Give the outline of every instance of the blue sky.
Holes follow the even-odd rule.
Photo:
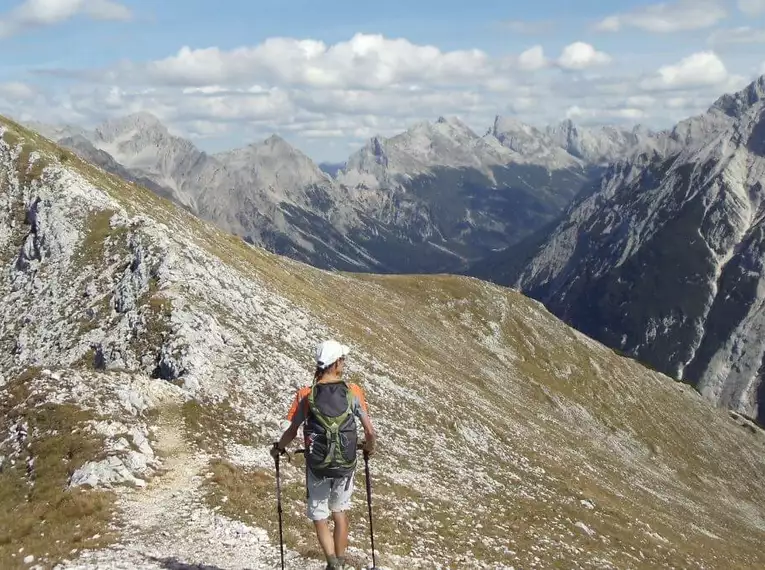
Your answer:
[[[719,95],[742,87],[765,69],[765,0],[677,0],[660,3],[642,1],[540,0],[536,2],[431,0],[371,2],[293,0],[289,1],[113,0],[1,0],[0,11],[0,112],[19,119],[92,126],[108,118],[138,111],[153,112],[174,131],[210,151],[245,145],[277,132],[316,160],[343,160],[373,134],[392,135],[421,120],[434,120],[440,115],[457,115],[482,134],[497,114],[512,115],[538,126],[570,117],[581,124],[640,123],[659,128],[703,110]]]

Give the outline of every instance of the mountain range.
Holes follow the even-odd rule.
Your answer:
[[[330,174],[278,137],[225,153],[207,155],[182,138],[171,135],[157,119],[145,113],[111,121],[89,132],[75,127],[39,127],[44,133],[121,177],[141,183],[254,244],[322,268],[381,273],[462,273],[515,287],[539,300],[563,320],[606,344],[693,385],[713,401],[761,422],[765,414],[765,341],[760,339],[758,282],[762,273],[758,256],[763,174],[762,77],[740,92],[721,96],[707,111],[661,131],[610,127],[584,128],[567,121],[540,129],[508,117],[498,117],[482,136],[454,117],[422,122],[391,138],[375,137]]]
[[[765,241],[765,75],[737,93],[722,96],[706,112],[681,122],[665,135],[666,144],[644,151],[636,157],[612,162],[600,179],[570,204],[559,220],[516,247],[474,267],[474,273],[513,286],[542,301],[555,314],[587,334],[674,377],[690,383],[711,400],[761,422],[765,421],[765,346],[763,300]]]
[[[332,337],[350,346],[345,377],[363,387],[380,439],[370,466],[377,566],[382,570],[452,568],[507,570],[514,568],[762,568],[765,564],[765,433],[741,415],[716,408],[688,386],[626,358],[563,323],[541,305],[518,292],[474,278],[449,275],[385,275],[324,271],[243,241],[140,185],[113,175],[31,131],[0,117],[0,536],[0,567],[6,569],[105,570],[113,568],[267,570],[279,568],[279,532],[274,465],[268,448],[284,427],[284,417],[298,387],[311,383],[316,343]],[[326,567],[305,516],[304,463],[298,454],[280,464],[286,567],[316,570]],[[368,568],[371,561],[363,469],[359,469],[351,514],[349,562],[352,569]],[[167,152],[164,172],[205,172]],[[267,161],[270,146],[247,151]]]
[[[29,125],[112,173],[144,185],[224,229],[275,252],[324,268],[392,273],[457,272],[495,251],[511,246],[552,221],[608,160],[653,145],[657,135],[644,129],[580,128],[568,121],[541,131],[510,118],[497,117],[491,128],[481,136],[458,119],[441,117],[434,121],[417,123],[405,132],[390,138],[374,137],[342,165],[319,165],[276,135],[243,148],[211,155],[196,148],[191,142],[173,134],[155,117],[144,112],[108,121],[92,130],[73,126]]]

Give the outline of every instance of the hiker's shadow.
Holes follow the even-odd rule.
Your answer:
[[[149,557],[150,560],[161,565],[161,568],[168,570],[225,570],[215,565],[199,564],[191,564],[183,562],[174,557],[159,558]]]

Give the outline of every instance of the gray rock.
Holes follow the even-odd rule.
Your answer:
[[[137,427],[133,427],[129,432],[132,438],[134,444],[138,449],[141,453],[149,457],[154,457],[154,452],[151,447],[147,438]]]
[[[69,483],[70,487],[77,487],[84,486],[92,488],[105,487],[110,488],[115,485],[128,484],[140,487],[145,486],[145,481],[137,478],[123,462],[121,459],[115,456],[111,456],[103,461],[87,463],[75,471],[71,477]]]

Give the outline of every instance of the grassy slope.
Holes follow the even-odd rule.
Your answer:
[[[69,155],[67,162],[134,212],[149,214],[243,273],[266,284],[331,325],[360,352],[373,356],[354,378],[364,384],[382,436],[380,455],[374,464],[378,547],[384,554],[409,554],[463,568],[473,556],[528,567],[538,559],[542,567],[598,567],[605,560],[621,568],[653,568],[657,566],[758,568],[765,564],[761,545],[765,539],[765,439],[760,431],[749,432],[678,384],[612,352],[569,329],[535,303],[514,292],[471,279],[448,276],[389,276],[330,274],[254,249],[135,185],[123,183]],[[272,500],[272,473],[221,462],[211,465],[210,501],[221,501],[225,512],[275,530]],[[287,487],[289,528],[288,543],[308,553],[313,543],[302,516],[299,470]],[[360,476],[354,523],[354,545],[364,548],[363,480]],[[16,126],[12,128],[54,156],[63,151]],[[595,533],[591,536],[575,523],[583,523]]]

